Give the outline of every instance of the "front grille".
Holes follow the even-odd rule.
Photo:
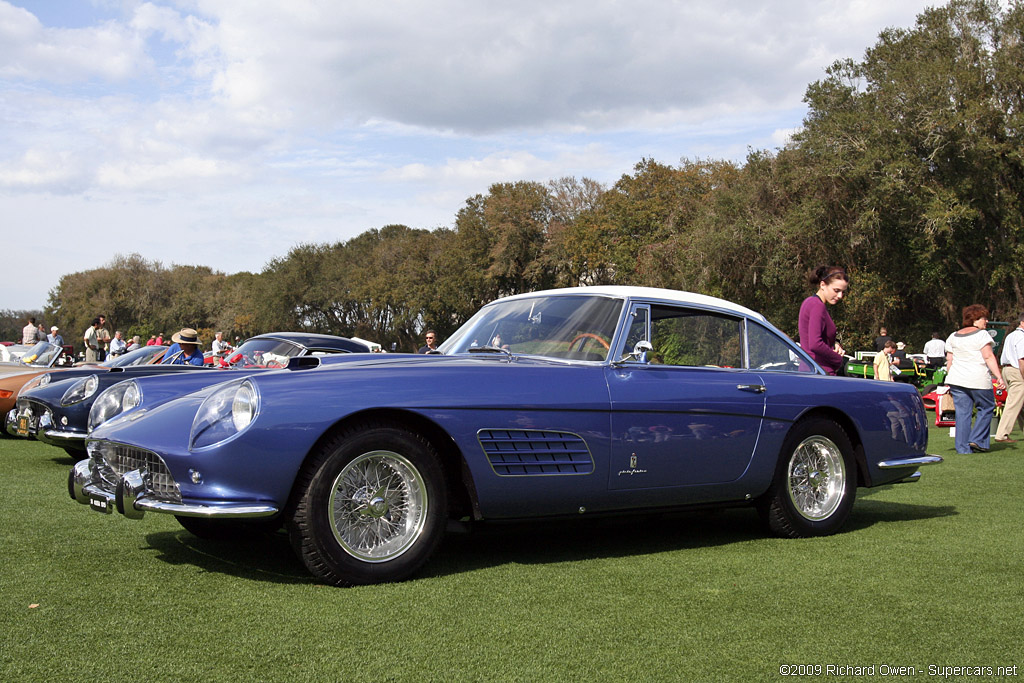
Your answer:
[[[114,490],[121,477],[129,471],[138,470],[142,471],[147,494],[163,501],[181,503],[181,497],[179,488],[162,459],[155,453],[141,449],[119,444],[110,444],[103,452],[103,465],[98,473],[108,490]]]
[[[28,412],[37,421],[43,415],[49,411],[44,404],[24,398],[19,398],[16,403],[18,412],[24,411]]]
[[[594,472],[594,461],[585,442],[580,436],[572,433],[541,430],[504,430],[491,429],[478,431],[478,439],[496,474],[506,476],[587,474]]]

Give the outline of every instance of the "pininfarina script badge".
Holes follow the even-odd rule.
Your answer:
[[[647,469],[638,469],[638,457],[635,453],[630,455],[629,464],[629,468],[618,471],[618,476],[627,475],[631,476],[638,474],[643,474],[647,473]]]

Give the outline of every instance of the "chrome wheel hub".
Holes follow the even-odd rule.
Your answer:
[[[788,492],[790,500],[799,514],[809,520],[816,521],[826,519],[836,511],[845,496],[847,474],[841,450],[834,442],[824,436],[812,436],[800,443],[791,456],[788,469]]]
[[[335,479],[329,501],[329,520],[336,540],[349,555],[367,562],[382,562],[396,558],[409,549],[422,533],[428,507],[428,498],[423,480],[419,472],[408,459],[392,451],[373,451],[359,456],[345,466]]]

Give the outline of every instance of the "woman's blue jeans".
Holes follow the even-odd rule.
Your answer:
[[[967,454],[972,452],[969,444],[973,443],[985,449],[990,447],[991,422],[995,405],[994,394],[992,388],[982,389],[971,389],[950,385],[950,391],[952,395],[955,407],[955,446],[957,453]],[[977,411],[972,427],[972,416],[976,407]]]

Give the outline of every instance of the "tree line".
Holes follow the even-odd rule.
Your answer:
[[[850,294],[833,312],[846,349],[867,348],[881,324],[916,349],[937,329],[945,335],[958,327],[960,307],[972,303],[987,304],[996,319],[1014,319],[1024,303],[1024,9],[1017,0],[1004,9],[995,0],[956,0],[921,13],[912,28],[887,28],[860,61],[838,60],[805,93],[808,112],[801,130],[781,150],[751,150],[742,164],[710,159],[683,159],[675,166],[644,158],[610,187],[586,178],[499,183],[465,201],[450,227],[430,230],[392,224],[335,244],[299,244],[257,273],[226,275],[201,266],[163,265],[135,254],[119,256],[101,268],[64,275],[39,316],[61,326],[68,341],[77,340],[95,315],[103,312],[113,326],[129,335],[169,334],[183,326],[197,327],[208,341],[214,329],[242,337],[270,330],[301,330],[367,338],[408,352],[422,343],[422,331],[431,327],[444,339],[484,303],[500,296],[549,287],[607,284],[645,285],[695,291],[726,298],[759,311],[795,338],[799,302],[811,293],[803,275],[821,263],[845,265],[851,277]]]

